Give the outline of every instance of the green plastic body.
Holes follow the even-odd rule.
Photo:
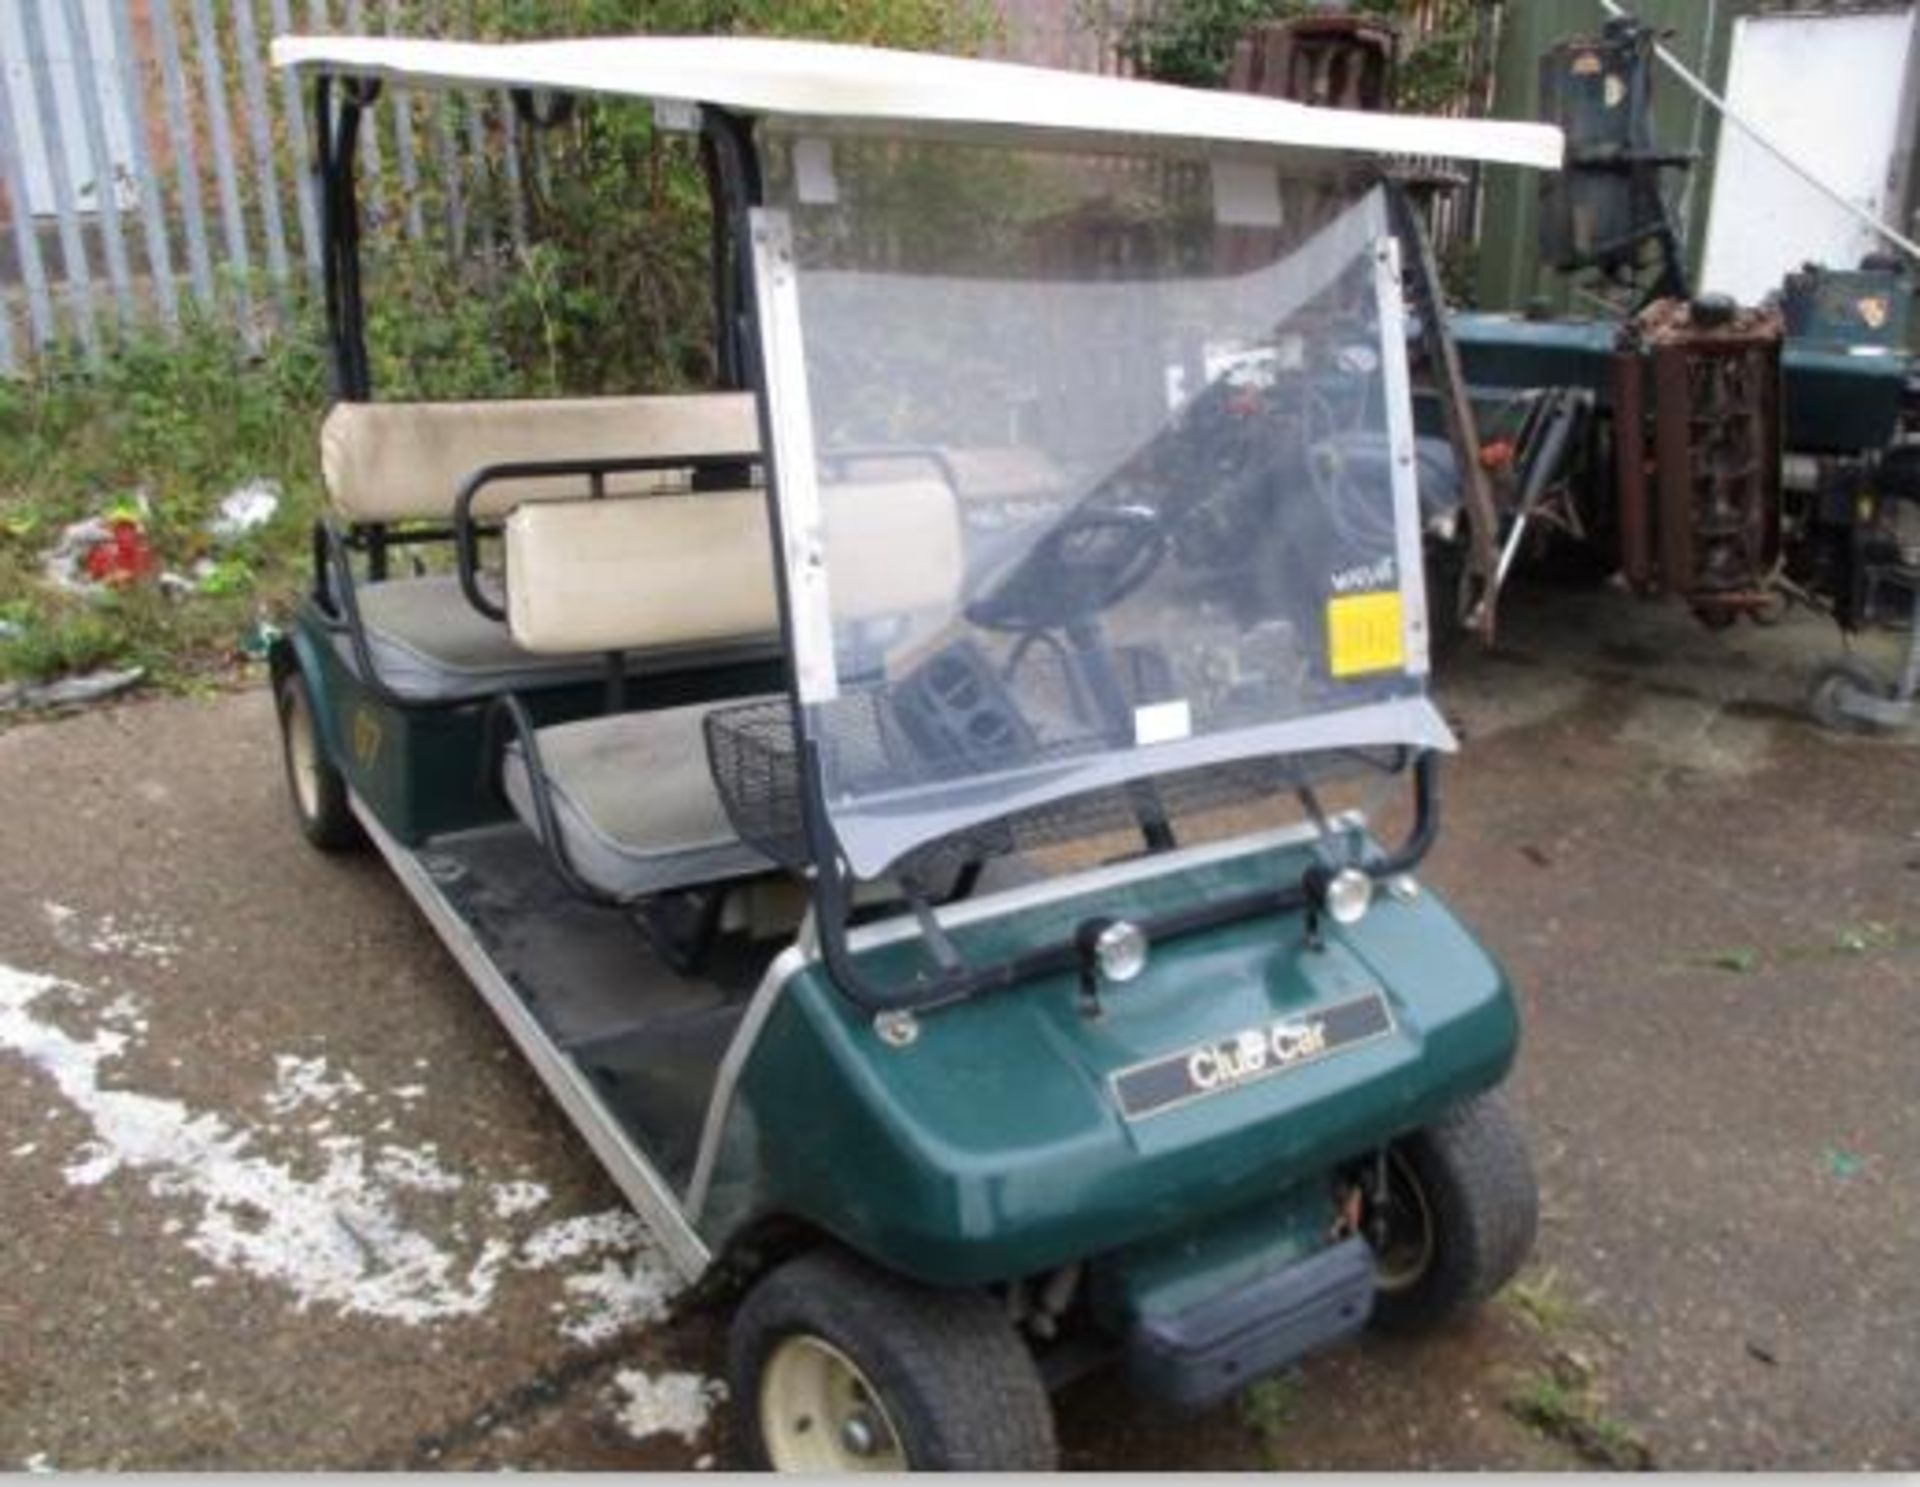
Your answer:
[[[330,757],[357,796],[399,842],[416,847],[435,835],[485,826],[506,819],[507,807],[493,780],[500,747],[508,734],[503,722],[489,748],[486,701],[434,706],[395,706],[363,683],[337,650],[338,633],[308,600],[299,607],[291,630],[275,642],[268,657],[276,679],[296,664],[312,684],[315,714]],[[712,670],[667,672],[629,679],[627,701],[632,706],[666,707],[781,686],[781,663],[771,660]],[[522,692],[518,695],[538,727],[600,715],[608,706],[604,682],[582,682]]]
[[[895,1269],[937,1285],[1007,1281],[1088,1257],[1161,1253],[1291,1189],[1320,1222],[1332,1172],[1503,1079],[1515,1055],[1519,1024],[1502,970],[1435,896],[1382,901],[1354,928],[1327,927],[1320,947],[1310,945],[1301,915],[1265,917],[1159,944],[1140,979],[1110,992],[1098,1019],[1084,1015],[1075,975],[1052,977],[921,1016],[913,1042],[892,1044],[811,963],[791,977],[743,1069],[721,1144],[702,1235],[718,1251],[768,1218],[796,1218]],[[1118,1070],[1374,991],[1385,994],[1395,1018],[1390,1035],[1143,1119],[1123,1119],[1108,1081]],[[986,958],[1054,939],[1094,913],[1139,918],[1203,898],[1298,878],[1310,860],[1300,846],[1263,851],[1064,901],[1021,908],[954,932],[965,953]],[[875,976],[902,969],[915,952],[907,942],[863,952]],[[1283,1225],[1261,1243],[1295,1243]]]

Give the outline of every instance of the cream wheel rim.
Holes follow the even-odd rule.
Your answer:
[[[1433,1262],[1436,1245],[1435,1222],[1427,1197],[1412,1169],[1398,1150],[1389,1150],[1389,1193],[1387,1233],[1376,1251],[1376,1290],[1389,1295],[1407,1290],[1419,1282]]]
[[[320,769],[317,748],[309,710],[302,688],[296,683],[288,689],[285,732],[289,773],[297,804],[303,816],[310,820],[318,816],[320,805]]]
[[[908,1464],[898,1433],[879,1396],[858,1366],[836,1347],[816,1336],[803,1334],[784,1338],[768,1358],[760,1383],[759,1422],[770,1463],[777,1471],[818,1473],[906,1471]]]

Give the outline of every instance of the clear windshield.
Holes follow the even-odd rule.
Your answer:
[[[805,728],[817,745],[829,815],[855,872],[871,877],[908,850],[962,828],[1123,782],[1309,750],[1451,743],[1425,695],[1426,622],[1396,262],[1383,193],[1334,177],[1294,178],[1272,161],[1096,157],[946,144],[774,138],[759,252],[777,257],[768,345]]]

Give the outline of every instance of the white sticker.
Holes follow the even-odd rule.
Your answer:
[[[701,110],[697,104],[680,100],[656,99],[653,106],[655,127],[665,133],[690,134],[699,132],[702,126]]]
[[[1134,714],[1135,745],[1144,747],[1186,740],[1192,735],[1191,707],[1186,699],[1137,707]]]
[[[805,137],[795,141],[792,154],[797,196],[802,203],[810,205],[835,205],[839,200],[831,143],[822,137]]]
[[[1283,226],[1283,210],[1277,170],[1271,164],[1221,159],[1211,162],[1212,185],[1216,222],[1222,226],[1277,228]]]

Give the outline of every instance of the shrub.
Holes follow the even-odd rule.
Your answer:
[[[319,488],[314,434],[329,397],[319,306],[298,294],[282,328],[253,350],[227,323],[193,317],[176,338],[135,335],[92,369],[75,357],[54,358],[21,383],[0,382],[0,676],[41,678],[112,662],[144,664],[177,685],[226,665],[259,619],[281,617],[298,589]],[[693,142],[657,133],[644,105],[588,101],[545,139],[547,189],[529,191],[527,245],[454,256],[445,242],[411,242],[400,229],[403,213],[382,212],[365,240],[367,339],[376,397],[452,398],[677,389],[712,378],[706,189]],[[504,39],[591,33],[769,33],[925,49],[971,50],[989,33],[986,5],[935,0],[479,0],[460,33]],[[43,581],[43,555],[65,526],[139,495],[148,499],[147,529],[163,569],[196,576],[192,594],[170,597],[151,584],[84,599]],[[220,500],[244,482],[264,478],[280,485],[284,501],[271,523],[238,545],[214,551],[205,526]],[[415,0],[403,8],[403,29],[428,33],[446,6]],[[506,221],[499,160],[474,202]],[[424,206],[440,194],[431,151],[422,151]],[[491,128],[491,148],[504,148],[504,129]]]

